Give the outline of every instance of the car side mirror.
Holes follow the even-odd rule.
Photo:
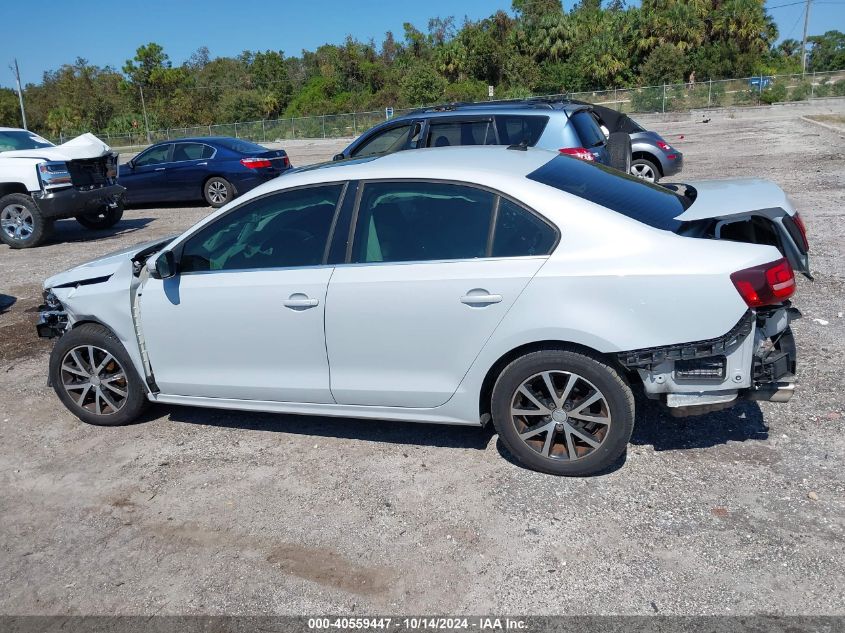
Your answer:
[[[135,164],[134,160],[130,160],[125,164],[130,168],[128,169],[134,170],[135,168]]]
[[[343,153],[339,153],[335,155],[334,155],[332,160],[335,161],[343,160],[346,158]]]
[[[154,269],[152,276],[155,278],[164,279],[170,278],[176,275],[178,267],[175,257],[172,251],[166,250],[158,256],[155,262]]]

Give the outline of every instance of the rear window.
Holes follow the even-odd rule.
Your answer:
[[[513,145],[525,143],[529,146],[535,146],[547,125],[549,118],[544,116],[498,115],[496,115],[496,125],[500,144]]]
[[[588,148],[592,148],[597,147],[605,143],[606,139],[600,127],[589,111],[581,110],[570,116],[570,120],[574,127],[581,142],[583,147]]]
[[[240,139],[226,138],[222,139],[216,139],[216,142],[220,145],[239,153],[250,154],[267,152],[268,149],[260,145]]]
[[[683,223],[677,219],[686,209],[681,196],[663,187],[649,183],[599,164],[585,162],[572,157],[562,155],[556,157],[532,173],[528,174],[528,178],[600,205],[633,219],[658,229],[674,231]]]

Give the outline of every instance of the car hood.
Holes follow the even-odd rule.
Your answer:
[[[176,235],[162,239],[154,240],[134,245],[90,261],[50,277],[44,283],[44,289],[105,281],[124,263],[145,251],[149,254],[156,252],[173,240]]]
[[[692,187],[695,191],[695,199],[689,208],[676,219],[683,221],[692,221],[713,218],[727,218],[765,209],[781,208],[790,215],[794,215],[794,209],[785,192],[775,183],[760,179],[733,179],[731,180],[712,180],[688,182],[678,187]]]
[[[65,161],[101,157],[111,152],[110,147],[91,133],[86,133],[57,146],[25,150],[14,150],[2,152],[0,158],[4,159],[13,158],[28,158],[46,160]]]

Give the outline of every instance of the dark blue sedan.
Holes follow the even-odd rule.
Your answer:
[[[246,140],[227,137],[203,137],[182,139],[154,144],[119,168],[119,184],[126,188],[125,203],[132,204],[191,201],[203,199],[211,206],[217,207],[292,168],[284,150],[271,150]]]

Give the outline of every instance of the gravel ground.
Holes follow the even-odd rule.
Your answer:
[[[686,154],[685,178],[761,176],[774,180],[790,193],[809,225],[815,283],[800,279],[796,303],[806,316],[794,325],[800,353],[800,388],[788,405],[746,403],[726,412],[682,420],[671,419],[650,403],[638,402],[637,427],[624,463],[607,475],[586,479],[562,479],[530,472],[511,462],[490,430],[158,407],[141,423],[121,428],[90,428],[69,415],[44,382],[49,344],[35,339],[33,326],[42,280],[48,275],[123,246],[183,230],[210,211],[203,207],[130,210],[115,230],[90,233],[71,221],[60,222],[54,242],[33,251],[0,250],[0,292],[18,299],[0,321],[0,614],[243,614],[360,613],[845,614],[845,442],[843,438],[845,349],[845,138],[802,119],[800,107],[787,117],[750,119],[666,122],[655,127]],[[345,141],[287,144],[296,165],[330,157]]]

